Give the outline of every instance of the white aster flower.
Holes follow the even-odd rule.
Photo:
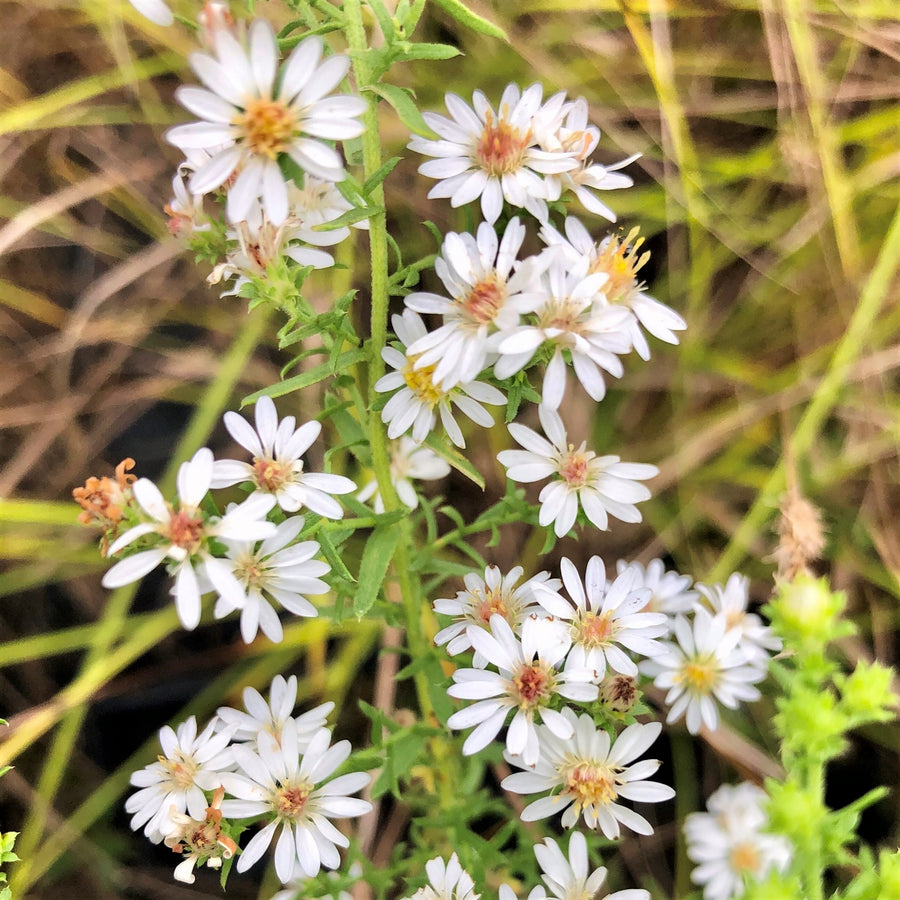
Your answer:
[[[208,546],[211,539],[265,539],[275,534],[275,526],[263,519],[274,504],[271,497],[252,496],[239,505],[232,507],[222,518],[210,517],[200,509],[200,504],[210,488],[213,480],[213,454],[203,447],[189,461],[181,465],[177,476],[178,502],[175,506],[166,503],[156,486],[146,478],[138,479],[131,489],[142,511],[153,520],[135,526],[119,537],[109,548],[109,555],[114,554],[138,539],[152,536],[151,547],[122,559],[105,574],[101,584],[108,588],[116,588],[140,579],[165,560],[170,559],[169,571],[175,578],[173,593],[179,617],[185,629],[192,630],[199,624],[201,613],[201,593],[208,589],[207,582],[222,596],[237,598],[243,591],[227,563],[212,556]]]
[[[565,237],[550,225],[544,225],[540,234],[548,246],[561,253],[572,265],[585,258],[588,262],[588,271],[593,274],[605,274],[607,278],[594,302],[609,304],[627,309],[631,314],[627,327],[633,346],[643,360],[650,359],[649,346],[641,328],[660,340],[672,344],[678,344],[678,337],[675,332],[684,330],[687,326],[683,318],[669,307],[646,294],[646,285],[638,281],[637,273],[646,263],[650,256],[649,252],[638,254],[644,239],[638,237],[638,229],[633,229],[624,239],[612,234],[599,243],[595,243],[582,223],[573,216],[568,216],[564,223]]]
[[[608,584],[604,563],[598,555],[588,561],[583,585],[575,565],[566,557],[561,560],[562,579],[575,608],[558,594],[542,589],[536,592],[537,600],[549,614],[569,623],[572,645],[566,661],[566,669],[589,670],[598,683],[606,675],[607,665],[615,672],[632,677],[638,676],[638,668],[623,648],[645,657],[651,657],[663,651],[663,645],[652,639],[665,633],[667,627],[665,614],[641,612],[647,602],[649,590],[634,586],[634,573],[627,570]]]
[[[521,93],[517,85],[509,84],[503,93],[496,113],[482,92],[476,91],[473,96],[473,108],[451,92],[444,97],[450,118],[427,112],[423,114],[426,122],[439,136],[439,141],[414,136],[409,145],[410,149],[436,158],[419,166],[419,172],[428,177],[440,179],[428,194],[428,198],[449,198],[453,207],[464,205],[480,197],[482,213],[489,224],[496,222],[502,210],[504,200],[514,207],[525,208],[543,221],[547,217],[546,199],[558,199],[554,187],[542,177],[576,168],[578,164],[572,153],[561,151],[548,151],[538,148],[534,130],[535,120],[541,118],[542,87],[536,83]]]
[[[603,273],[589,273],[587,259],[572,261],[560,253],[549,253],[549,264],[541,274],[534,289],[540,299],[532,308],[536,323],[520,325],[504,336],[497,346],[500,357],[494,365],[494,374],[501,380],[513,375],[529,363],[544,342],[550,342],[555,349],[543,377],[542,402],[554,409],[558,409],[565,391],[567,354],[576,376],[589,395],[598,402],[605,396],[606,386],[601,369],[619,378],[624,370],[618,354],[627,354],[633,346],[628,323],[632,316],[626,308],[594,302],[609,277]]]
[[[411,480],[436,480],[446,477],[450,472],[450,465],[433,450],[417,443],[410,437],[404,435],[394,442],[391,449],[390,478],[400,500],[405,506],[414,509],[418,507],[418,495]],[[357,495],[357,499],[363,502],[371,499],[376,513],[384,513],[384,502],[378,489],[377,481],[373,478]]]
[[[182,238],[190,237],[193,233],[209,231],[211,227],[210,221],[200,221],[206,218],[204,213],[202,195],[191,194],[185,185],[184,178],[180,173],[176,173],[172,180],[173,197],[165,207],[164,211],[168,217],[167,226],[170,234]]]
[[[739,629],[729,629],[724,614],[712,615],[704,608],[696,607],[692,624],[683,615],[676,616],[674,624],[675,641],[665,642],[666,652],[641,664],[642,672],[653,677],[656,687],[669,690],[665,700],[668,707],[667,724],[684,717],[690,734],[697,734],[703,724],[712,731],[718,727],[717,702],[731,709],[737,708],[739,702],[759,699],[760,693],[753,685],[765,678],[765,669],[747,662],[747,657],[739,645],[741,635]]]
[[[596,728],[589,714],[578,716],[569,708],[564,708],[562,714],[574,732],[574,737],[562,739],[544,726],[539,729],[540,757],[533,771],[517,772],[504,779],[502,787],[515,793],[528,794],[559,791],[531,802],[522,813],[522,821],[534,821],[562,812],[562,826],[571,829],[582,815],[588,828],[599,828],[609,840],[619,838],[620,824],[640,834],[653,834],[653,829],[649,822],[631,809],[616,802],[619,798],[640,802],[658,802],[670,799],[676,793],[668,786],[645,780],[658,770],[659,760],[633,761],[648,749],[662,731],[660,723],[634,724],[624,729],[613,744],[608,733]],[[507,756],[508,761],[522,767],[513,757]]]
[[[252,482],[256,489],[251,497],[272,495],[280,508],[286,512],[296,512],[303,506],[326,518],[339,519],[344,515],[341,506],[330,494],[344,494],[356,490],[356,484],[348,478],[334,474],[305,472],[302,457],[320,434],[321,424],[312,420],[295,430],[295,418],[289,415],[279,422],[274,402],[264,395],[257,400],[255,410],[255,430],[237,413],[229,411],[224,416],[225,426],[233,438],[253,455],[253,464],[232,460],[215,461],[211,486],[221,488],[247,481]]]
[[[225,261],[216,266],[206,280],[211,284],[218,284],[221,280],[236,279],[221,296],[238,296],[242,287],[254,278],[265,278],[269,266],[283,259],[290,259],[298,265],[321,269],[334,266],[334,258],[328,253],[316,247],[337,244],[344,236],[340,229],[332,231],[315,231],[306,222],[292,215],[277,226],[270,221],[259,204],[253,203],[245,219],[226,232],[226,238],[238,244],[227,252]]]
[[[683,613],[690,612],[699,595],[697,591],[690,589],[692,580],[690,576],[666,570],[661,559],[653,559],[645,566],[636,561],[628,562],[620,559],[617,563],[617,571],[620,575],[627,569],[631,570],[635,576],[634,588],[642,587],[650,589],[651,596],[643,611],[647,612],[664,613],[668,617]]]
[[[297,701],[298,680],[296,675],[292,675],[287,679],[277,674],[271,683],[268,702],[253,687],[245,687],[242,696],[246,713],[226,706],[218,708],[217,715],[223,729],[231,729],[234,742],[249,742],[252,749],[257,749],[259,737],[264,734],[280,744],[281,736],[287,722],[293,720],[295,737],[300,753],[305,752],[313,736],[326,725],[326,716],[334,709],[334,702],[326,702],[296,717],[291,717]]]
[[[170,26],[174,21],[174,16],[166,3],[162,0],[129,0],[130,4],[143,16],[154,23],[161,26]]]
[[[698,584],[697,589],[702,594],[713,614],[720,614],[724,616],[728,628],[737,630],[740,635],[739,647],[744,653],[748,662],[765,667],[768,661],[770,652],[779,652],[782,647],[782,641],[768,626],[764,625],[759,616],[747,611],[749,600],[749,581],[746,576],[734,572],[724,586],[718,584],[710,586]]]
[[[395,439],[411,430],[413,440],[420,444],[434,428],[437,420],[435,407],[448,436],[457,447],[465,448],[465,441],[461,430],[453,417],[451,404],[457,407],[470,419],[483,427],[492,427],[493,419],[481,404],[502,405],[506,402],[502,393],[494,387],[477,381],[468,381],[445,391],[433,381],[434,365],[417,369],[418,356],[389,346],[382,349],[383,360],[395,370],[385,375],[376,382],[375,390],[379,392],[396,391],[382,410],[382,421],[388,424],[388,438]],[[426,328],[419,314],[407,308],[403,314],[392,316],[393,331],[406,349],[426,334]]]
[[[290,881],[298,869],[310,877],[316,876],[322,866],[333,869],[340,865],[339,847],[349,847],[349,841],[329,819],[360,816],[372,810],[369,802],[347,796],[367,786],[371,778],[366,772],[353,772],[323,783],[350,756],[351,748],[349,741],[342,741],[329,748],[331,733],[324,728],[315,733],[302,757],[294,720],[289,719],[283,728],[280,745],[264,737],[258,741],[258,754],[241,744],[235,745],[232,751],[240,772],[222,775],[225,790],[237,799],[223,801],[222,812],[229,818],[268,817],[269,821],[248,843],[238,860],[237,871],[244,872],[259,860],[270,844],[279,825],[281,830],[275,849],[275,871],[282,884]]]
[[[773,869],[783,873],[790,864],[792,853],[790,844],[784,837],[766,834],[767,817],[764,807],[767,795],[755,785],[744,783],[736,786],[723,785],[708,799],[708,813],[693,813],[687,816],[684,826],[688,857],[698,864],[691,874],[692,882],[703,886],[704,900],[728,900],[744,895],[745,880],[760,881]]]
[[[443,317],[443,326],[417,339],[408,349],[408,353],[417,356],[415,368],[433,367],[432,381],[447,391],[460,382],[472,381],[496,356],[496,347],[503,333],[519,324],[520,316],[533,308],[536,299],[527,293],[534,277],[534,258],[529,258],[513,271],[526,231],[517,217],[509,222],[500,242],[493,226],[481,222],[476,235],[449,233],[433,266],[443,283],[450,298],[427,292],[413,292],[404,299],[406,306],[416,312],[437,314]]]
[[[358,137],[364,129],[358,118],[366,108],[362,99],[347,95],[328,96],[344,78],[350,66],[348,57],[337,55],[322,60],[323,42],[319,36],[308,36],[295,48],[279,72],[277,43],[271,25],[258,19],[250,27],[246,48],[226,28],[214,31],[215,57],[196,52],[189,57],[193,69],[206,87],[180,87],[176,94],[178,101],[203,121],[176,126],[167,133],[167,140],[182,149],[207,149],[215,153],[192,177],[189,190],[200,195],[211,192],[239,172],[229,190],[225,216],[234,223],[245,219],[254,201],[260,197],[268,219],[277,226],[287,218],[289,210],[286,182],[277,162],[280,154],[287,154],[302,170],[325,180],[339,181],[345,176],[340,155],[326,142]]]
[[[314,617],[319,613],[304,594],[321,595],[328,592],[330,586],[319,578],[332,570],[326,562],[314,558],[321,546],[313,540],[293,543],[304,526],[303,516],[293,516],[278,525],[275,534],[258,545],[252,541],[223,541],[227,548],[225,562],[232,567],[232,573],[246,593],[241,604],[236,596],[220,596],[214,609],[215,618],[223,618],[236,610],[241,609],[240,626],[243,641],[251,644],[260,629],[270,641],[277,643],[283,639],[283,629],[277,612],[270,602],[270,598],[295,616]]]
[[[188,813],[192,819],[206,819],[207,801],[203,791],[214,791],[222,782],[222,773],[233,764],[232,750],[229,746],[234,729],[226,729],[214,734],[217,724],[214,718],[198,736],[196,718],[192,716],[174,730],[168,724],[160,730],[159,737],[162,753],[155,762],[132,774],[129,783],[140,789],[126,799],[125,810],[132,815],[131,828],[137,830],[143,826],[144,834],[154,843],[160,843],[178,825],[172,815]]]
[[[481,895],[474,892],[474,882],[469,873],[462,868],[456,853],[453,853],[446,863],[439,857],[429,860],[425,866],[428,877],[429,883],[415,892],[408,900],[479,900]]]
[[[608,166],[590,162],[589,158],[599,144],[600,130],[596,127],[588,124],[588,105],[584,97],[555,107],[550,100],[544,107],[550,115],[548,120],[541,123],[537,134],[541,147],[546,150],[571,153],[578,161],[578,166],[563,173],[547,176],[546,180],[554,185],[554,192],[558,195],[567,190],[571,190],[586,209],[615,223],[616,214],[591,192],[596,191],[626,188],[633,185],[632,178],[617,172],[639,158],[638,154]]]
[[[562,851],[556,841],[546,837],[543,843],[534,845],[534,852],[542,871],[542,880],[550,892],[549,896],[554,900],[650,900],[650,893],[644,890],[628,890],[605,894],[598,894],[606,876],[607,870],[604,866],[590,871],[586,838],[581,832],[573,831],[570,838],[568,857]],[[541,885],[529,894],[529,900],[538,900],[548,895]]]
[[[306,174],[302,188],[292,181],[288,186],[290,216],[300,221],[308,230],[331,222],[353,209],[353,205],[342,195],[333,182],[322,179]],[[351,234],[346,226],[326,232],[313,232],[317,234],[328,234],[337,235],[334,243],[344,240]],[[353,227],[367,231],[369,226],[368,219],[355,222]]]
[[[530,617],[522,623],[520,641],[502,616],[494,614],[490,620],[490,632],[478,626],[469,626],[468,635],[472,644],[498,671],[477,668],[456,670],[448,693],[451,697],[478,701],[453,714],[446,723],[454,730],[476,726],[464,743],[463,752],[467,756],[479,752],[493,740],[506,721],[511,710],[516,710],[507,733],[506,746],[511,757],[522,759],[524,765],[531,766],[537,762],[540,752],[535,720],[538,715],[546,727],[563,740],[572,736],[572,724],[560,713],[547,707],[555,694],[576,702],[591,702],[599,696],[597,686],[587,682],[590,673],[560,672],[570,642],[567,628],[551,618]]]
[[[659,471],[654,465],[621,462],[619,456],[609,455],[599,457],[582,442],[577,449],[568,442],[565,426],[556,411],[542,404],[538,411],[541,424],[549,441],[528,427],[515,423],[508,426],[511,435],[525,450],[502,450],[497,458],[507,469],[507,477],[514,481],[528,483],[553,478],[539,493],[540,505],[539,522],[544,528],[553,523],[556,536],[563,537],[575,524],[580,504],[589,520],[600,530],[608,529],[608,516],[612,516],[626,522],[639,523],[642,517],[634,504],[650,498],[650,490],[637,482],[654,477]]]
[[[523,566],[516,566],[504,576],[496,565],[489,565],[485,570],[483,578],[473,571],[464,577],[465,590],[459,591],[455,598],[442,598],[434,601],[433,608],[436,613],[455,617],[455,621],[435,635],[434,641],[437,646],[446,644],[448,654],[453,656],[472,647],[468,632],[470,625],[488,629],[492,615],[500,615],[517,635],[525,618],[541,612],[536,596],[539,588],[554,592],[562,585],[558,579],[551,579],[549,573],[544,571],[518,584],[524,572]],[[476,651],[474,662],[476,667],[483,668],[489,661]]]

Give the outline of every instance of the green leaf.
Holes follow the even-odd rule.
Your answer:
[[[330,361],[322,364],[309,371],[246,396],[242,399],[241,406],[253,403],[262,396],[279,397],[300,390],[334,375],[347,370],[358,363],[365,360],[367,355],[363,348],[357,348],[341,354],[333,363]]]
[[[454,19],[474,31],[508,42],[508,38],[506,34],[500,27],[470,10],[459,0],[433,0],[437,5]]]
[[[441,440],[438,436],[432,433],[427,436],[424,443],[449,463],[454,468],[458,470],[476,484],[483,490],[485,489],[485,482],[483,477],[467,458],[460,453],[445,440]]]
[[[362,192],[367,198],[376,187],[383,183],[388,176],[399,163],[403,157],[395,156],[386,161],[366,180],[362,187]]]
[[[333,573],[343,578],[350,583],[357,583],[355,579],[345,564],[342,558],[338,552],[332,539],[326,531],[321,530],[316,533],[316,538],[320,545],[323,554],[330,565]]]
[[[433,132],[426,123],[416,104],[407,90],[391,84],[379,83],[367,87],[366,89],[372,91],[385,100],[394,108],[403,124],[413,133],[431,139],[437,139],[438,135]]]
[[[367,4],[374,14],[378,22],[382,32],[388,44],[393,44],[395,34],[393,21],[390,13],[381,0],[366,0]]]
[[[430,43],[419,43],[417,44],[410,44],[404,47],[398,47],[397,54],[397,61],[428,60],[448,60],[462,54],[458,48],[446,44]]]
[[[352,209],[347,211],[336,218],[315,226],[313,230],[319,232],[324,232],[336,230],[340,228],[354,224],[384,212],[383,207],[371,206]]]
[[[399,537],[400,529],[390,525],[376,527],[370,536],[364,549],[359,572],[358,587],[353,604],[354,613],[359,617],[366,615],[373,605],[382,586]]]

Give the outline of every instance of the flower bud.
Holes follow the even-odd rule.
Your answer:
[[[619,713],[628,713],[634,706],[638,698],[638,692],[636,686],[635,679],[625,675],[618,674],[609,676],[600,684],[600,700],[610,709]]]

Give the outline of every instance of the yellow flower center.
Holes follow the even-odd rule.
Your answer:
[[[294,464],[285,464],[269,458],[253,457],[254,479],[259,488],[267,492],[276,493],[287,483],[293,480],[295,475]],[[298,462],[302,472],[302,462]]]
[[[591,274],[603,272],[609,277],[601,289],[610,303],[626,302],[638,288],[637,273],[648,261],[650,254],[646,252],[638,256],[638,252],[644,241],[643,237],[638,237],[638,231],[636,227],[623,239],[613,236],[600,248],[589,270]]]
[[[617,799],[615,772],[610,766],[589,762],[582,762],[572,766],[563,776],[563,793],[574,797],[577,812],[584,807],[609,804]]]
[[[506,293],[505,286],[494,272],[485,279],[476,283],[471,290],[460,302],[473,321],[479,324],[484,324],[492,322],[503,305],[506,299]]]
[[[484,130],[476,146],[476,157],[479,163],[488,174],[495,177],[513,172],[521,167],[525,151],[531,142],[531,131],[523,133],[508,123],[503,116],[495,123],[491,111],[487,110]]]
[[[402,373],[407,385],[419,400],[432,408],[441,398],[445,396],[445,392],[434,384],[432,378],[437,365],[426,366],[416,369],[415,362],[418,357],[412,357],[403,369]]]
[[[242,129],[245,141],[253,153],[273,159],[286,150],[291,138],[298,132],[299,126],[295,112],[284,101],[258,98],[248,103],[243,113],[234,119],[233,123]]]
[[[274,803],[277,813],[284,818],[296,820],[302,815],[308,799],[313,789],[313,785],[305,781],[297,785],[287,784],[281,786],[275,791]]]
[[[697,695],[709,695],[716,684],[718,671],[711,658],[703,660],[694,659],[686,663],[678,676],[678,681],[684,684],[691,693]]]
[[[183,756],[180,751],[176,751],[174,760],[161,755],[157,757],[158,761],[168,774],[170,782],[182,790],[189,788],[193,784],[195,775],[198,769],[198,765],[192,758]]]

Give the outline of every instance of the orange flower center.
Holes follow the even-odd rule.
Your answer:
[[[738,843],[732,850],[730,854],[730,861],[733,870],[738,873],[743,873],[754,874],[759,872],[761,865],[761,861],[758,849],[753,843]]]
[[[529,665],[523,665],[513,677],[512,681],[520,700],[519,704],[521,709],[533,708],[549,697],[552,681],[551,674],[547,666],[539,662]]]
[[[475,609],[475,617],[486,624],[488,624],[492,615],[496,614],[501,616],[508,622],[512,623],[510,620],[510,609],[505,596],[500,590],[496,591],[486,588],[482,599]]]
[[[176,759],[170,759],[160,755],[157,760],[168,773],[170,781],[180,789],[188,789],[193,783],[194,777],[198,769],[197,763],[191,758],[183,756],[180,751],[176,751]]]
[[[581,315],[583,311],[583,304],[574,302],[568,298],[552,298],[539,313],[539,327],[543,329],[554,329],[564,332],[573,332],[578,331],[581,324]]]
[[[608,612],[598,615],[591,612],[584,612],[575,623],[576,640],[588,647],[597,647],[609,644],[617,629],[613,619],[612,613]]]
[[[560,475],[570,488],[577,489],[584,487],[588,480],[590,473],[590,462],[595,456],[594,452],[585,450],[583,444],[577,451],[570,445],[568,452],[561,456],[558,467],[558,471]]]
[[[496,177],[516,171],[521,166],[525,151],[531,142],[530,130],[524,134],[510,124],[502,117],[495,123],[490,109],[486,114],[485,126],[476,148],[476,157],[482,168],[492,176]]]
[[[203,518],[191,510],[184,509],[173,514],[169,522],[167,536],[171,543],[189,552],[193,552],[199,547],[203,534]]]
[[[491,323],[494,319],[506,300],[506,293],[505,286],[493,272],[485,279],[476,283],[470,292],[462,299],[461,304],[474,322],[481,324]]]
[[[296,113],[281,100],[271,100],[263,98],[257,98],[248,103],[243,113],[234,119],[234,124],[242,129],[245,141],[253,153],[273,159],[286,150],[290,140],[299,129]]]

